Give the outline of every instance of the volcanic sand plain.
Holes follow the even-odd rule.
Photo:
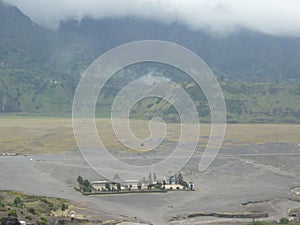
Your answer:
[[[300,125],[272,124],[229,124],[222,148],[214,161],[209,168],[202,172],[198,171],[199,163],[208,139],[210,126],[206,124],[201,125],[200,140],[194,154],[182,170],[185,179],[193,181],[197,187],[195,192],[176,192],[160,193],[96,196],[84,196],[74,190],[77,176],[80,175],[91,180],[98,180],[103,178],[88,165],[77,148],[72,129],[72,123],[70,118],[0,116],[0,153],[18,153],[18,156],[0,156],[0,189],[17,191],[30,194],[64,198],[83,204],[88,208],[93,217],[102,219],[116,218],[142,221],[157,224],[202,224],[227,222],[231,223],[248,221],[239,219],[224,219],[209,217],[186,218],[189,213],[196,212],[227,212],[231,213],[255,211],[265,212],[269,214],[268,220],[278,219],[287,215],[290,209],[300,207],[300,203],[296,201],[297,197],[289,190],[293,187],[300,185],[300,144]],[[96,119],[98,132],[106,147],[119,159],[130,164],[137,161],[145,163],[163,159],[176,145],[179,133],[179,124],[168,124],[168,131],[167,136],[161,147],[149,152],[141,152],[131,151],[122,145],[115,137],[108,119]],[[132,129],[139,137],[146,137],[149,133],[148,126],[145,121],[132,121]]]

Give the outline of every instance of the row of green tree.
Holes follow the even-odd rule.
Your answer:
[[[88,193],[92,192],[92,186],[88,179],[84,179],[80,176],[78,176],[77,179],[77,181],[79,185],[80,190],[84,192],[90,192]]]

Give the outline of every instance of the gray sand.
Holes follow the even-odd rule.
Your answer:
[[[267,143],[262,145],[241,146],[237,145],[228,146],[221,150],[217,158],[207,170],[201,173],[197,172],[201,148],[193,157],[183,170],[184,177],[188,180],[192,180],[196,185],[196,192],[171,192],[164,194],[133,194],[113,196],[82,196],[73,189],[78,174],[90,180],[98,180],[102,178],[91,169],[83,159],[78,151],[74,151],[63,154],[50,155],[8,156],[0,156],[0,189],[18,191],[30,194],[64,198],[84,204],[100,219],[119,218],[138,218],[142,221],[148,221],[154,224],[167,224],[170,218],[179,215],[183,217],[188,213],[200,211],[207,212],[241,212],[259,210],[269,213],[271,219],[278,219],[288,214],[288,209],[300,207],[300,203],[288,200],[292,195],[289,188],[300,184],[299,176],[300,172],[300,150],[298,145],[293,143]],[[209,217],[201,217],[170,222],[168,224],[204,224],[217,221],[233,221],[229,219],[221,219]],[[151,157],[156,158],[162,157],[158,151],[154,154],[148,153],[142,156],[131,153],[124,155],[118,154],[124,161],[151,160]],[[241,205],[245,202],[262,201],[256,204]]]

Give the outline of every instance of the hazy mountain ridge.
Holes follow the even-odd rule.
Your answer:
[[[71,74],[59,69],[59,64],[55,63],[55,53],[58,49],[59,37],[55,32],[40,27],[32,22],[29,18],[25,16],[15,7],[0,4],[0,65],[0,93],[1,111],[9,112],[12,111],[37,111],[42,108],[45,111],[66,110],[70,108],[60,104],[65,95],[66,94],[70,95],[62,101],[64,104],[67,101],[71,102],[72,93],[67,93],[73,91],[74,87],[68,87],[74,78]],[[57,97],[55,93],[60,93]],[[65,93],[63,96],[60,92]]]
[[[223,76],[227,78],[235,80],[257,81],[296,79],[300,76],[300,38],[285,38],[272,36],[246,30],[239,30],[226,37],[220,36],[212,36],[202,31],[193,31],[179,24],[165,25],[158,22],[145,20],[139,20],[130,18],[120,19],[105,19],[98,21],[86,18],[81,21],[70,21],[61,24],[59,32],[72,34],[76,36],[80,36],[83,40],[87,40],[93,48],[97,56],[106,51],[121,44],[132,41],[148,39],[156,39],[174,42],[184,46],[192,50],[205,60],[208,65],[213,69],[217,76]]]
[[[291,121],[297,122],[298,108],[297,96],[288,89],[295,89],[294,84],[285,84],[285,91],[279,86],[274,81],[286,82],[290,80],[299,80],[300,74],[300,38],[285,38],[266,35],[246,30],[240,30],[225,37],[211,36],[203,31],[193,31],[182,25],[178,24],[165,25],[155,21],[141,20],[131,18],[95,20],[88,18],[78,21],[73,20],[62,22],[58,30],[54,31],[43,28],[35,24],[19,10],[15,7],[5,5],[0,2],[0,112],[40,112],[45,113],[70,112],[74,92],[81,73],[99,56],[110,49],[124,43],[147,39],[155,39],[175,42],[189,48],[203,58],[221,80],[238,81],[270,81],[275,83],[270,85],[279,90],[281,94],[280,101],[268,107],[266,115],[263,112],[264,108],[260,105],[261,115],[254,119],[246,109],[237,110],[236,106],[241,104],[232,103],[245,94],[243,101],[247,101],[248,93],[244,93],[242,88],[238,88],[242,93],[234,93],[240,97],[231,94],[225,87],[225,96],[227,96],[230,118],[231,122],[251,121],[271,122],[266,117],[271,116],[269,112],[278,107],[283,115],[286,109],[290,113]],[[265,99],[263,92],[254,98]],[[285,122],[279,118],[279,114],[275,113],[277,122]],[[255,100],[254,103],[246,103],[247,107],[255,107]],[[117,85],[111,87],[118,91]],[[294,101],[286,101],[286,99],[294,99]],[[287,107],[286,102],[291,102]],[[164,112],[168,114],[168,108]],[[225,86],[230,84],[224,82]],[[270,87],[266,85],[266,90]]]

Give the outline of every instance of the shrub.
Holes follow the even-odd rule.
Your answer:
[[[44,197],[40,199],[40,201],[46,204],[51,204],[51,202],[50,202]]]
[[[10,210],[8,214],[9,217],[18,217],[16,210]]]
[[[66,224],[65,220],[59,220],[58,223],[59,225],[63,225]]]
[[[35,209],[34,208],[30,208],[29,207],[28,212],[34,215],[36,214]]]
[[[17,205],[21,203],[22,201],[20,197],[15,197],[14,200],[14,204]]]
[[[14,206],[22,208],[24,207],[24,204],[21,198],[19,197],[15,197],[13,203]]]
[[[280,224],[288,224],[289,222],[288,218],[281,218],[280,220]]]
[[[32,220],[32,217],[28,215],[28,216],[25,217],[25,219],[30,220]]]
[[[66,211],[64,210],[68,209],[68,205],[64,203],[62,203],[61,208],[62,211]]]
[[[37,225],[46,225],[48,224],[44,221],[37,220],[37,222],[36,220]]]
[[[48,221],[45,217],[41,217],[40,219],[41,221],[48,222]]]

